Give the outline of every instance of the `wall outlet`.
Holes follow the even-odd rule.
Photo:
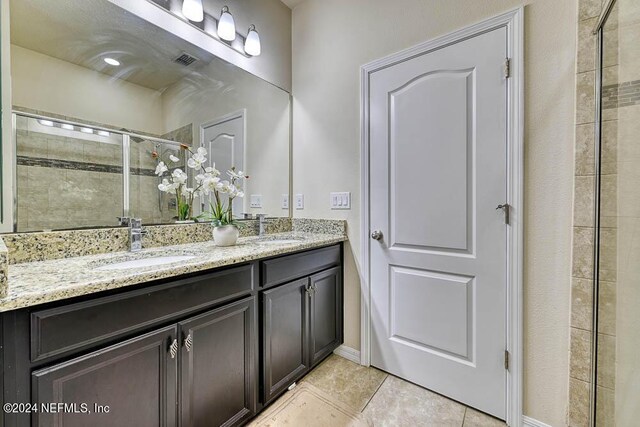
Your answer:
[[[281,208],[284,209],[289,209],[289,195],[287,194],[282,194],[281,201]]]
[[[262,195],[250,195],[250,207],[253,208],[262,208]]]
[[[296,209],[300,210],[304,209],[304,194],[296,194],[295,199],[296,205]]]
[[[336,210],[346,210],[351,209],[351,205],[350,192],[331,192],[330,195],[330,205],[331,209]]]

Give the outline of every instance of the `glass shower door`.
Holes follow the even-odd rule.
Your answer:
[[[595,327],[594,405],[596,426],[640,426],[640,0],[619,0],[609,3],[606,19],[599,30],[600,52],[600,120],[598,180],[598,229],[596,247]]]

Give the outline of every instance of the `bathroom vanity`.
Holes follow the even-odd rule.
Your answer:
[[[343,342],[343,246],[341,242],[324,245],[316,240],[317,247],[301,250],[295,246],[275,256],[262,257],[221,267],[198,271],[21,308],[2,313],[3,404],[14,403],[16,407],[4,412],[4,426],[221,426],[241,425],[255,415],[338,347]],[[126,277],[121,273],[114,273],[115,278]]]

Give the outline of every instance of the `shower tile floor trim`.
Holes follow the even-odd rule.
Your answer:
[[[336,404],[349,408],[356,414],[361,414],[368,424],[377,427],[449,427],[505,427],[506,423],[435,393],[374,368],[362,366],[336,355],[332,355],[301,380],[300,385],[308,384],[324,393],[325,398],[334,400]],[[292,425],[310,427],[322,426],[343,427],[359,425],[348,422],[340,422],[327,411],[320,413],[310,413],[321,406],[309,404],[306,410],[292,409],[285,417],[275,416],[265,423],[265,415],[261,416],[249,426],[267,426]],[[270,409],[281,406],[287,401],[293,401],[291,394],[296,392],[296,388],[286,393],[264,411],[267,419],[270,415]],[[279,408],[278,415],[284,411]],[[297,405],[306,405],[302,401]]]

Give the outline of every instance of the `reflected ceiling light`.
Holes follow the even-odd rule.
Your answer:
[[[42,120],[38,120],[39,123],[44,126],[48,126],[50,127],[54,126],[54,123],[52,121],[48,120],[40,119]]]
[[[198,22],[202,22],[204,19],[204,12],[203,7],[202,0],[184,0],[182,9],[182,13],[185,17],[191,21]]]
[[[245,41],[244,48],[245,52],[249,55],[254,56],[259,56],[261,53],[261,47],[260,38],[258,33],[255,28],[255,25],[251,24],[249,28],[247,36]]]
[[[119,66],[120,64],[120,62],[115,59],[107,57],[108,58],[104,58],[104,61],[108,64],[114,66]]]
[[[110,133],[106,131],[97,131],[98,135],[105,137],[111,136],[110,135]]]
[[[65,129],[66,130],[75,130],[74,126],[69,124],[61,124],[61,128]]]
[[[93,134],[94,133],[94,129],[86,127],[81,127],[81,132],[89,134]]]
[[[235,22],[233,16],[231,15],[227,6],[224,6],[222,9],[220,18],[218,22],[217,35],[222,39],[226,41],[231,41],[235,40],[236,35],[236,31]]]

